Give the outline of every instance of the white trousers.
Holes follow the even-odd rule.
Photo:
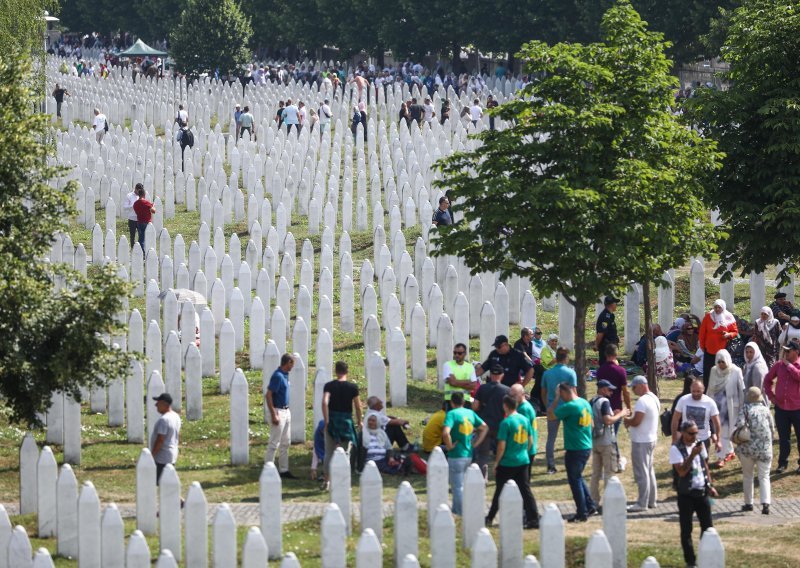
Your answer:
[[[290,436],[291,414],[289,409],[277,409],[279,424],[271,424],[270,430],[270,434],[266,456],[266,462],[270,462],[274,460],[276,451],[280,448],[278,469],[281,473],[289,471],[288,451],[291,441]]]

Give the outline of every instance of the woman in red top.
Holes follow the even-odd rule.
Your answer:
[[[738,336],[738,330],[735,318],[726,308],[726,303],[721,298],[714,302],[712,310],[705,315],[700,327],[699,336],[699,344],[704,353],[703,364],[703,379],[707,390],[711,370],[715,364],[715,357],[717,352],[727,347],[727,343]]]
[[[140,198],[133,204],[133,209],[137,216],[137,227],[140,245],[144,254],[146,255],[145,244],[145,233],[147,226],[152,221],[152,216],[156,211],[152,202],[146,199],[146,191],[141,183],[136,183],[135,192]]]

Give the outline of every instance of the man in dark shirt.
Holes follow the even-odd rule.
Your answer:
[[[490,369],[490,377],[488,382],[480,386],[473,401],[473,409],[488,426],[488,432],[482,443],[474,449],[476,462],[481,468],[484,478],[488,480],[488,464],[495,450],[497,434],[500,422],[504,419],[503,399],[510,392],[510,388],[502,383],[504,373],[501,364],[494,364]]]
[[[513,346],[514,349],[521,352],[526,355],[533,361],[532,342],[533,336],[533,332],[530,328],[524,327],[521,330],[521,337]]]
[[[294,475],[289,472],[288,452],[291,441],[290,435],[291,427],[291,414],[289,408],[289,373],[294,365],[294,358],[288,353],[282,355],[279,367],[275,370],[270,379],[266,395],[266,401],[271,420],[270,434],[266,456],[266,462],[273,462],[276,451],[280,450],[279,459],[279,469],[280,477],[288,479],[297,479]]]
[[[502,382],[508,387],[521,381],[524,387],[533,379],[533,366],[531,361],[521,352],[511,348],[508,338],[504,335],[498,335],[493,344],[495,348],[488,356],[484,362],[476,367],[476,374],[479,376],[484,374],[487,369],[491,369],[494,365],[499,365],[504,371]]]
[[[773,312],[774,317],[780,321],[781,323],[789,321],[791,313],[794,309],[792,303],[787,300],[787,294],[783,292],[777,292],[774,297],[774,301],[770,306]]]
[[[424,109],[418,102],[416,98],[412,98],[411,104],[409,108],[409,114],[412,120],[414,120],[420,123],[424,114]]]
[[[338,361],[335,365],[336,379],[325,384],[323,392],[322,411],[325,424],[325,453],[323,465],[325,474],[326,482],[330,479],[329,474],[330,461],[336,448],[341,446],[349,456],[351,448],[356,442],[355,424],[360,424],[362,420],[361,411],[361,403],[357,385],[348,381],[349,366],[343,361]],[[353,414],[355,410],[356,422],[353,422]]]
[[[498,106],[498,102],[494,99],[492,95],[488,95],[486,105],[487,110],[494,108]],[[495,117],[491,115],[489,117],[489,124],[490,130],[495,130]]]
[[[67,90],[56,83],[55,88],[52,95],[55,99],[57,106],[57,117],[61,117],[61,109],[64,98],[64,96],[72,96]]]
[[[453,225],[453,220],[452,215],[449,209],[450,204],[448,198],[444,196],[439,199],[439,206],[433,216],[432,223],[437,226],[446,225]]]
[[[624,367],[620,366],[618,362],[618,346],[610,344],[605,347],[605,360],[600,366],[597,371],[597,381],[605,380],[615,387],[610,393],[609,397],[610,404],[612,409],[615,413],[623,409],[623,406],[630,411],[632,409],[630,396],[627,384],[627,372]],[[624,471],[627,461],[620,453],[616,437],[621,421],[614,422],[615,437],[614,444],[617,464],[616,471]]]
[[[595,347],[598,352],[598,361],[601,365],[606,359],[605,348],[608,344],[619,345],[619,338],[616,326],[615,317],[614,313],[616,310],[619,300],[612,296],[606,296],[604,302],[605,307],[598,317],[596,325],[596,332]]]

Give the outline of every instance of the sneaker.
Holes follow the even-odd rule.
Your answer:
[[[568,524],[569,523],[581,523],[589,521],[587,516],[580,516],[576,514],[567,519]]]
[[[630,505],[626,507],[627,512],[632,513],[643,512],[647,511],[647,507],[642,507],[637,504],[633,504],[635,505]]]
[[[557,471],[555,467],[551,467],[547,469],[547,474],[550,475],[557,473]]]
[[[624,456],[619,458],[618,467],[618,472],[624,472],[626,468],[627,464],[627,460]]]
[[[280,478],[285,479],[295,480],[298,479],[298,478],[288,471],[284,471],[286,472],[280,472]]]
[[[753,505],[751,504],[744,504],[741,509],[742,512],[752,512],[754,509]]]
[[[488,516],[486,516],[484,521],[485,525],[486,528],[491,527],[493,520]]]
[[[763,504],[762,507],[762,515],[769,515],[770,513],[770,505],[768,504]]]
[[[529,522],[524,525],[524,529],[533,530],[539,529],[539,522],[537,521],[532,521],[534,522]]]
[[[589,510],[588,508],[587,515],[589,517],[594,516],[599,514],[599,512],[598,508],[590,508]]]
[[[785,472],[787,468],[787,465],[779,465],[775,471],[775,474],[781,474]]]
[[[320,490],[323,491],[328,491],[330,488],[330,482],[323,479],[320,485]]]
[[[800,475],[800,466],[796,469],[795,473],[799,475]]]

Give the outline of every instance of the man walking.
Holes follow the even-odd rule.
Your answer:
[[[592,472],[590,484],[590,493],[594,502],[599,503],[601,498],[599,488],[600,478],[604,478],[604,487],[613,474],[614,466],[616,462],[615,448],[616,432],[614,425],[628,415],[627,410],[619,410],[615,412],[611,407],[610,398],[616,387],[606,380],[598,380],[597,385],[597,395],[590,401],[593,422],[592,435]]]
[[[538,509],[530,488],[529,478],[530,454],[533,439],[530,422],[527,418],[516,412],[517,402],[513,396],[508,395],[503,398],[503,405],[505,417],[499,426],[497,436],[497,448],[494,466],[496,486],[495,491],[489,511],[485,519],[486,526],[490,526],[499,508],[499,499],[502,492],[506,487],[506,483],[511,480],[515,482],[522,498],[525,515],[525,529],[534,529],[539,527]]]
[[[576,506],[577,512],[568,522],[586,522],[589,516],[597,514],[597,506],[591,495],[582,475],[592,451],[592,412],[591,407],[587,401],[578,396],[576,387],[570,383],[560,383],[558,387],[558,397],[548,406],[548,416],[550,420],[559,420],[564,422],[564,433],[565,467],[568,480]]]
[[[574,370],[568,367],[569,357],[569,349],[561,347],[556,350],[556,365],[544,372],[541,390],[545,408],[549,408],[554,403],[558,404],[559,399],[557,391],[560,384],[567,383],[577,388],[577,376]],[[547,474],[556,474],[554,451],[559,428],[559,420],[548,413],[547,435],[546,448]]]
[[[108,128],[107,119],[105,115],[101,113],[99,109],[95,108],[94,113],[95,117],[93,121],[93,127],[95,134],[97,143],[103,146],[103,140],[106,132]]]
[[[130,244],[131,248],[135,245],[138,226],[138,217],[136,212],[134,209],[134,205],[139,198],[137,191],[140,187],[143,188],[142,183],[137,183],[133,191],[129,192],[126,196],[123,211],[127,217],[128,223]]]
[[[255,135],[254,118],[250,111],[249,106],[245,106],[243,112],[239,118],[239,138],[243,137],[245,131],[247,131],[250,139],[255,140]]]
[[[654,454],[657,443],[660,411],[660,402],[657,396],[649,390],[647,379],[640,375],[634,378],[629,385],[638,398],[633,410],[633,417],[625,418],[624,423],[629,430],[631,442],[631,461],[633,466],[634,478],[638,487],[638,499],[636,504],[628,507],[628,511],[633,512],[645,511],[649,508],[657,507],[657,483],[654,464]]]
[[[472,398],[471,394],[477,385],[478,379],[473,365],[465,360],[466,354],[466,344],[459,343],[454,346],[453,353],[453,360],[449,361],[444,364],[442,372],[445,379],[444,395],[444,399],[448,404],[448,409],[451,409],[450,403],[452,395],[457,392],[463,394],[463,400],[465,408],[471,408]]]
[[[61,108],[64,100],[64,96],[71,96],[71,94],[64,88],[60,86],[60,84],[56,83],[54,90],[52,94],[56,102],[57,108],[57,117],[61,118]]]
[[[319,116],[319,123],[320,137],[324,136],[325,132],[328,128],[332,118],[332,111],[329,105],[329,99],[326,98],[321,106],[320,106],[318,114]]]
[[[266,456],[266,462],[273,462],[276,452],[280,449],[278,469],[281,478],[297,479],[289,470],[288,452],[291,442],[291,415],[289,407],[289,373],[294,365],[294,360],[291,354],[286,353],[281,356],[280,365],[273,373],[270,379],[266,394],[266,401],[271,420],[270,434]]]
[[[606,360],[598,367],[597,376],[598,382],[604,380],[610,383],[614,387],[609,398],[611,410],[615,412],[623,409],[623,404],[629,415],[632,407],[627,382],[627,371],[618,363],[618,346],[614,344],[608,344],[605,348]],[[617,437],[621,421],[616,421],[613,426],[614,432],[614,439],[615,457],[617,465],[616,471],[624,471],[627,463],[627,459],[620,454]]]
[[[605,349],[607,345],[619,345],[619,339],[615,319],[615,313],[619,300],[612,296],[606,296],[604,300],[604,308],[599,315],[596,324],[596,330],[595,347],[598,352],[598,360],[601,365],[606,359],[606,353]]]
[[[447,458],[449,466],[449,477],[453,500],[452,512],[456,515],[462,515],[463,482],[466,470],[472,461],[473,447],[480,445],[487,434],[488,428],[484,421],[472,410],[464,407],[464,395],[460,392],[453,392],[451,399],[452,410],[447,413],[442,432],[442,438],[447,451]]]
[[[528,469],[528,477],[529,479],[535,456],[538,450],[538,428],[536,418],[536,411],[533,406],[526,398],[524,388],[519,384],[511,386],[510,393],[517,402],[517,412],[529,420],[531,427],[531,434],[530,461]]]
[[[500,365],[496,365],[491,368],[489,381],[478,388],[473,404],[473,408],[486,423],[488,427],[488,433],[480,445],[476,445],[477,454],[475,462],[481,467],[485,479],[488,480],[488,464],[491,455],[494,450],[499,426],[504,417],[503,404],[503,399],[509,392],[509,388],[501,382],[503,378],[503,369]]]
[[[330,478],[330,462],[336,447],[342,447],[349,456],[352,446],[357,444],[357,440],[353,417],[354,411],[356,418],[355,424],[361,424],[362,420],[361,411],[361,403],[357,385],[348,381],[349,366],[344,361],[338,361],[335,365],[336,379],[325,384],[323,392],[322,411],[325,424],[325,448],[323,464],[326,488]]]
[[[160,478],[166,465],[176,463],[178,456],[179,435],[182,423],[180,417],[171,407],[173,400],[170,394],[166,392],[152,399],[156,402],[156,409],[160,415],[154,426],[150,442],[150,450],[156,465],[157,484],[161,483]]]
[[[439,200],[439,205],[436,211],[434,212],[432,222],[436,226],[445,226],[453,224],[452,214],[449,208],[450,204],[449,200],[446,196],[442,196]]]
[[[777,474],[783,473],[788,468],[788,460],[791,450],[791,429],[794,428],[798,446],[798,452],[800,452],[800,360],[800,345],[795,341],[791,341],[783,348],[784,358],[775,363],[764,378],[764,392],[768,398],[775,406],[775,421],[779,439],[779,452]],[[796,471],[800,475],[800,466]]]
[[[139,198],[133,205],[133,209],[137,217],[137,227],[139,239],[139,243],[142,249],[145,258],[148,252],[145,248],[145,235],[147,227],[152,221],[152,215],[156,213],[154,204],[146,199],[147,195],[143,186],[140,182],[136,187],[135,191]]]
[[[287,125],[287,134],[291,133],[292,126],[295,126],[299,137],[299,126],[300,122],[299,115],[299,108],[293,104],[291,99],[287,99],[282,115],[283,123]]]
[[[695,378],[690,387],[690,393],[681,397],[675,406],[671,425],[673,444],[680,439],[679,425],[686,420],[691,420],[695,422],[699,430],[697,440],[704,443],[708,450],[710,442],[715,442],[717,452],[721,452],[722,444],[718,434],[722,431],[719,416],[719,410],[715,401],[704,393],[705,387],[702,378]]]

